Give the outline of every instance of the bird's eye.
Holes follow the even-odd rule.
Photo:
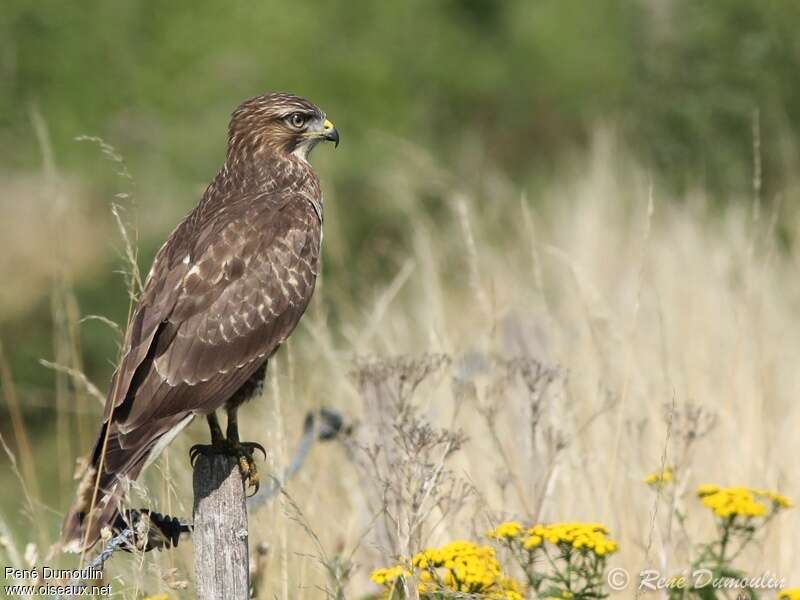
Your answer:
[[[289,122],[291,126],[297,129],[302,128],[306,124],[307,118],[304,114],[298,112],[294,112],[289,117]]]

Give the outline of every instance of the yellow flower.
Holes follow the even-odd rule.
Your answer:
[[[410,562],[419,580],[418,591],[422,594],[433,594],[443,590],[462,593],[494,600],[524,600],[525,591],[521,583],[503,574],[494,549],[490,546],[482,546],[469,541],[458,540],[437,548],[427,548],[413,556]],[[392,594],[391,589],[400,577],[409,577],[412,573],[403,565],[397,565],[392,567],[374,570],[371,575],[372,581],[387,588],[387,594]],[[508,533],[513,531],[512,527],[497,528]],[[525,531],[520,524],[517,535],[521,535]]]
[[[376,583],[380,585],[391,585],[401,576],[405,577],[410,575],[410,572],[401,565],[398,565],[393,567],[374,570],[371,574],[370,578]]]
[[[779,592],[778,596],[778,600],[800,600],[800,588],[792,588],[790,589],[786,589]]]
[[[654,472],[646,476],[643,480],[644,483],[651,486],[660,487],[670,483],[674,481],[674,472],[671,466],[666,466],[663,470]]]
[[[601,557],[616,552],[618,548],[617,543],[608,537],[608,529],[603,525],[599,523],[566,522],[546,525],[538,524],[528,530],[528,536],[522,546],[530,550],[539,546],[545,540],[552,544],[557,545],[561,544],[568,545],[577,550],[584,550],[589,551]]]
[[[513,590],[502,590],[491,592],[483,596],[488,599],[495,600],[524,600],[524,596],[520,592]]]
[[[521,584],[515,579],[508,577],[503,577],[499,582],[499,589],[493,590],[486,594],[485,597],[494,600],[524,600]]]
[[[157,594],[159,595],[154,595],[145,597],[143,600],[169,600],[169,596],[166,594]]]
[[[699,497],[703,497],[709,495],[715,494],[720,490],[719,486],[711,484],[704,484],[699,486],[697,492]]]
[[[468,541],[455,541],[439,548],[427,548],[412,558],[412,565],[421,570],[419,591],[430,593],[436,591],[436,581],[443,583],[449,590],[471,594],[481,594],[489,598],[501,600],[522,600],[523,597],[519,590],[519,586],[514,580],[503,576],[493,547],[481,546]],[[511,528],[505,527],[502,531],[511,532]]]
[[[779,508],[789,508],[793,507],[793,502],[787,497],[778,493],[767,490],[754,490],[755,494],[770,500]]]
[[[532,550],[541,546],[543,539],[540,535],[529,535],[523,543],[523,547],[527,550]]]
[[[707,484],[699,487],[697,493],[703,504],[712,510],[717,517],[725,518],[738,516],[747,517],[757,517],[766,516],[770,510],[776,510],[793,506],[791,500],[785,496],[767,490],[738,487],[721,488],[717,486]]]
[[[495,529],[488,531],[486,535],[491,538],[498,539],[513,539],[519,536],[523,531],[523,526],[518,522],[505,522],[498,525]]]

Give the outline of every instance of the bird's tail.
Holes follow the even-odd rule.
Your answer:
[[[113,430],[106,436],[108,422],[104,423],[84,471],[79,474],[80,481],[75,499],[63,521],[61,535],[62,550],[69,552],[82,552],[90,549],[100,538],[104,528],[112,528],[119,514],[130,483],[136,479],[145,465],[160,435],[152,431],[138,431],[136,443],[130,444],[124,435]]]

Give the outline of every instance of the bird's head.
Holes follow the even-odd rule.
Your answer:
[[[338,131],[322,110],[310,102],[297,96],[285,93],[269,93],[243,102],[234,112],[230,121],[228,149],[229,157],[268,155],[286,158],[293,156],[305,161],[313,148],[321,141],[331,141],[338,146],[339,140]]]

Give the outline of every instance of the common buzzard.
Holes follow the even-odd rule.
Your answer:
[[[212,445],[195,447],[192,452],[215,451],[232,452],[240,456],[244,474],[257,486],[252,454],[257,445],[238,441],[237,410],[262,382],[268,359],[291,334],[309,304],[319,272],[323,201],[318,177],[308,162],[308,155],[319,141],[339,142],[338,132],[318,107],[304,99],[286,93],[271,93],[243,102],[231,116],[226,161],[205,192],[198,206],[179,224],[156,255],[125,336],[123,358],[111,381],[103,422],[74,501],[62,525],[62,542],[66,550],[79,551],[93,547],[102,529],[115,521],[128,485],[197,414],[207,416]],[[215,412],[222,407],[227,411],[227,430],[224,436]]]

